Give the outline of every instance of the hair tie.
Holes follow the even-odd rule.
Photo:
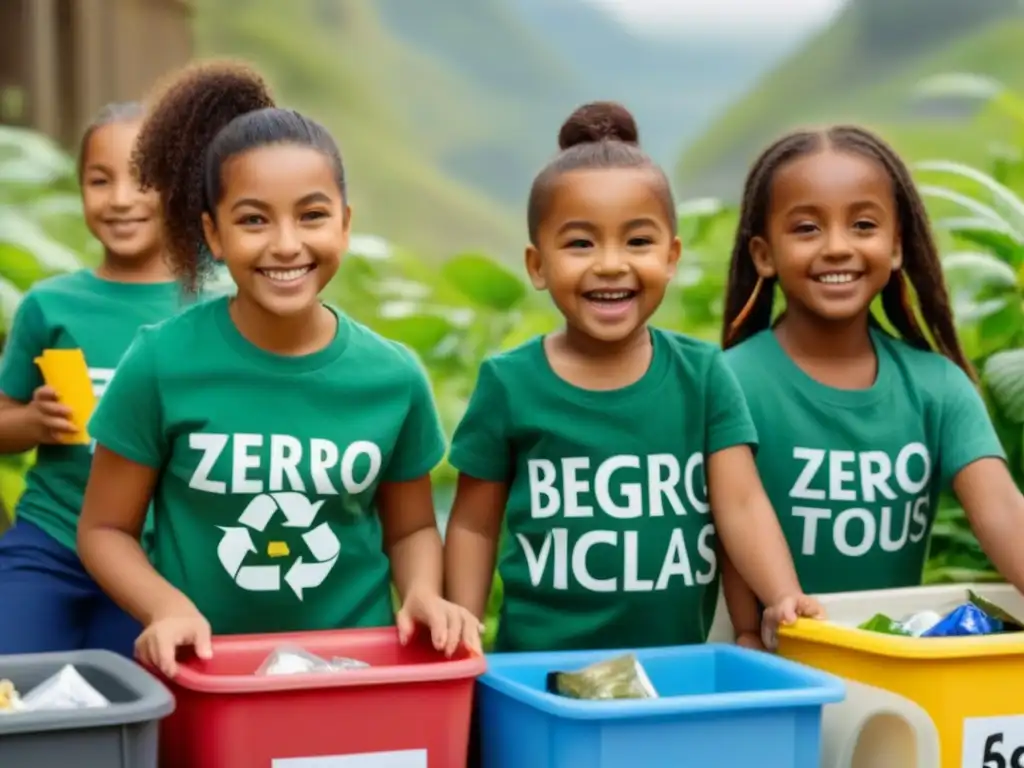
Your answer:
[[[764,278],[759,275],[757,281],[749,298],[743,308],[729,326],[728,341],[732,341],[752,311],[755,305],[763,286]]]

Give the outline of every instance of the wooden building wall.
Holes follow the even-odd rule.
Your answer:
[[[0,122],[33,127],[46,133],[67,146],[72,146],[83,127],[100,107],[109,102],[141,98],[158,78],[187,62],[192,54],[192,7],[188,0],[0,0]]]

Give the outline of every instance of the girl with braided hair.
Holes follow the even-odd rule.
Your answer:
[[[811,594],[920,585],[939,493],[951,487],[961,502],[982,545],[1000,572],[1019,589],[1024,587],[1024,501],[1007,468],[1003,451],[975,385],[976,377],[958,342],[938,253],[923,203],[904,162],[881,138],[857,126],[836,126],[823,131],[797,131],[774,142],[756,161],[747,177],[726,295],[723,340],[727,361],[744,390],[759,436],[758,468],[793,553],[801,584]],[[757,603],[736,572],[726,564],[723,579],[732,620],[742,644],[759,645]],[[773,322],[776,288],[785,298],[785,311]],[[872,312],[880,310],[896,334],[887,332]],[[917,296],[920,318],[914,309],[911,291]]]

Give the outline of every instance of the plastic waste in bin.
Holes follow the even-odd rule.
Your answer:
[[[394,627],[321,632],[215,637],[212,659],[205,661],[193,658],[181,663],[178,676],[168,683],[178,702],[174,715],[164,721],[161,737],[163,767],[212,768],[425,768],[465,766],[474,680],[486,667],[485,658],[461,649],[449,660],[433,649],[425,633],[401,647]],[[259,676],[253,674],[276,648],[294,645],[325,659],[345,657],[368,662],[370,667],[311,673]]]
[[[1010,768],[1016,764],[1024,766],[1024,687],[1014,683],[1024,675],[1024,632],[983,636],[916,638],[875,633],[855,628],[878,612],[898,619],[921,610],[933,610],[943,614],[965,602],[969,589],[1014,614],[1024,614],[1024,598],[1009,584],[963,584],[957,585],[818,595],[830,619],[824,622],[802,620],[780,632],[779,653],[783,656],[861,683],[891,691],[916,703],[929,714],[938,731],[941,748],[941,768]]]
[[[547,672],[575,670],[628,651],[605,651],[493,655],[488,658],[489,670],[478,683],[483,768],[523,768],[528,765],[555,768],[731,768],[746,766],[761,768],[820,768],[822,705],[842,700],[846,692],[842,680],[767,654],[719,644],[638,650],[634,652],[658,694],[659,699],[583,701],[546,693]]]
[[[70,766],[77,768],[156,768],[158,751],[158,721],[174,710],[174,702],[168,690],[154,677],[130,660],[106,651],[91,650],[75,652],[0,656],[0,678],[11,680],[23,695],[68,665],[73,665],[83,678],[111,703],[108,707],[84,709],[18,712],[0,715],[0,766],[35,768]]]

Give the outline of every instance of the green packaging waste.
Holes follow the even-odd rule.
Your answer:
[[[899,623],[882,613],[878,613],[868,620],[859,625],[858,629],[884,634],[904,636],[911,636],[909,632],[905,629]]]

